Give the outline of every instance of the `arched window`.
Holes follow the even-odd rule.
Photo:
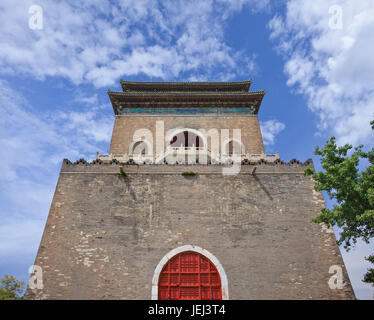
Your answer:
[[[228,299],[228,287],[227,278],[224,269],[217,259],[212,254],[205,250],[196,246],[186,245],[175,249],[164,256],[156,268],[152,283],[152,299],[167,300],[224,300]]]
[[[192,132],[186,130],[186,131],[181,132],[173,136],[170,142],[170,146],[173,147],[197,147],[195,148],[203,147],[203,142],[201,138],[196,134]]]

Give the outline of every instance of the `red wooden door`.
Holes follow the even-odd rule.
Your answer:
[[[221,280],[218,271],[212,262],[201,254],[191,251],[187,251],[176,255],[167,262],[160,273],[158,287],[158,296],[159,300],[222,300]]]

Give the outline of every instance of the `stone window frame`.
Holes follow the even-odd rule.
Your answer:
[[[158,287],[159,277],[162,270],[166,263],[175,256],[180,253],[187,251],[191,251],[196,252],[204,256],[212,262],[215,266],[220,276],[221,280],[222,300],[229,300],[228,286],[228,282],[226,274],[223,267],[217,258],[207,250],[197,246],[191,245],[185,245],[174,249],[169,252],[161,259],[156,268],[154,274],[152,281],[152,287],[151,300],[158,300]]]

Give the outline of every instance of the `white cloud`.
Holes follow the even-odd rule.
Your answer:
[[[29,253],[30,248],[37,248],[56,184],[60,166],[63,158],[77,159],[81,157],[92,159],[96,151],[100,151],[100,145],[108,145],[113,121],[112,117],[101,116],[99,108],[86,112],[64,112],[56,113],[45,111],[41,113],[31,107],[26,99],[19,93],[11,89],[6,81],[0,81],[0,143],[2,150],[0,172],[0,260],[12,252],[16,252],[20,255]],[[96,99],[88,99],[90,103]]]
[[[214,78],[217,67],[228,76],[247,76],[253,69],[253,56],[240,52],[236,52],[224,42],[224,19],[245,7],[260,10],[268,6],[268,1],[259,3],[253,0],[227,1],[198,0],[188,1],[171,0],[167,1],[140,0],[132,1],[113,1],[106,3],[102,1],[89,1],[67,0],[63,2],[43,0],[37,1],[43,10],[43,30],[31,30],[28,26],[29,15],[28,9],[34,2],[30,0],[15,1],[11,0],[2,0],[0,4],[0,36],[2,44],[0,48],[0,74],[12,74],[17,73],[26,74],[39,79],[56,76],[64,77],[76,84],[90,82],[99,87],[112,85],[120,76],[129,77],[143,73],[150,77],[156,77],[164,79],[173,79],[181,75],[188,78],[202,74],[209,78]]]
[[[4,152],[2,156],[2,165],[0,169],[0,181],[7,178],[11,179],[17,176],[16,168],[44,167],[50,165],[55,165],[64,157],[74,158],[84,156],[90,158],[98,148],[97,144],[104,141],[109,141],[113,119],[108,116],[99,118],[97,111],[79,112],[62,112],[58,113],[48,112],[41,113],[31,107],[22,95],[11,89],[5,81],[0,81],[0,111],[2,115],[0,119],[0,144]]]
[[[337,138],[339,144],[347,143],[356,144],[373,142],[373,134],[368,122],[374,118],[374,57],[374,44],[372,40],[374,28],[374,2],[370,0],[335,0],[331,1],[321,0],[307,0],[303,1],[289,0],[285,16],[275,15],[268,25],[271,39],[277,39],[277,50],[285,59],[285,72],[288,77],[287,84],[306,96],[308,100],[308,107],[319,116],[319,130],[330,130]],[[328,11],[334,4],[342,7],[343,29],[330,28],[334,13]]]
[[[260,120],[260,124],[263,140],[265,145],[270,145],[274,144],[275,140],[275,138],[281,131],[285,129],[285,125],[282,123],[276,120],[269,120],[264,122]]]
[[[10,257],[27,255],[28,254],[35,254],[36,251],[43,232],[44,223],[44,219],[42,220],[23,219],[17,220],[15,219],[7,223],[0,225],[0,260],[4,261]]]
[[[87,97],[88,96],[82,96],[80,93],[75,99],[75,101],[87,104],[88,105],[97,105],[98,103],[98,94],[95,94],[91,96]]]
[[[65,135],[69,135],[74,132],[78,136],[84,137],[84,141],[88,141],[89,143],[96,142],[108,142],[110,137],[113,125],[113,121],[110,117],[102,118],[98,119],[95,111],[91,111],[87,112],[79,112],[59,113],[58,116],[65,124],[63,127],[63,131]],[[92,151],[92,148],[90,147],[82,150]],[[92,146],[95,147],[94,143]]]

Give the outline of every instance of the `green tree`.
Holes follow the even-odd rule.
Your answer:
[[[14,276],[6,275],[4,276],[5,277],[0,279],[0,300],[17,300],[22,299],[21,295],[24,289],[24,282],[20,281],[17,280]]]
[[[318,216],[311,221],[318,223],[324,223],[329,226],[336,225],[342,229],[340,237],[336,242],[340,245],[344,243],[344,248],[348,251],[352,245],[356,244],[358,238],[363,239],[367,244],[374,235],[374,148],[367,152],[363,152],[363,145],[354,148],[353,152],[349,155],[352,145],[347,144],[341,147],[337,147],[335,137],[331,137],[322,149],[316,147],[314,154],[320,156],[321,165],[324,171],[316,172],[310,168],[305,169],[305,175],[313,176],[316,182],[315,191],[326,191],[330,198],[336,200],[336,204],[331,209],[323,208]],[[369,268],[363,280],[363,281],[374,285],[374,268]],[[359,162],[364,159],[368,162],[368,166],[363,170],[359,170]],[[374,264],[374,255],[371,255],[365,259]],[[374,121],[369,122],[374,131]]]

